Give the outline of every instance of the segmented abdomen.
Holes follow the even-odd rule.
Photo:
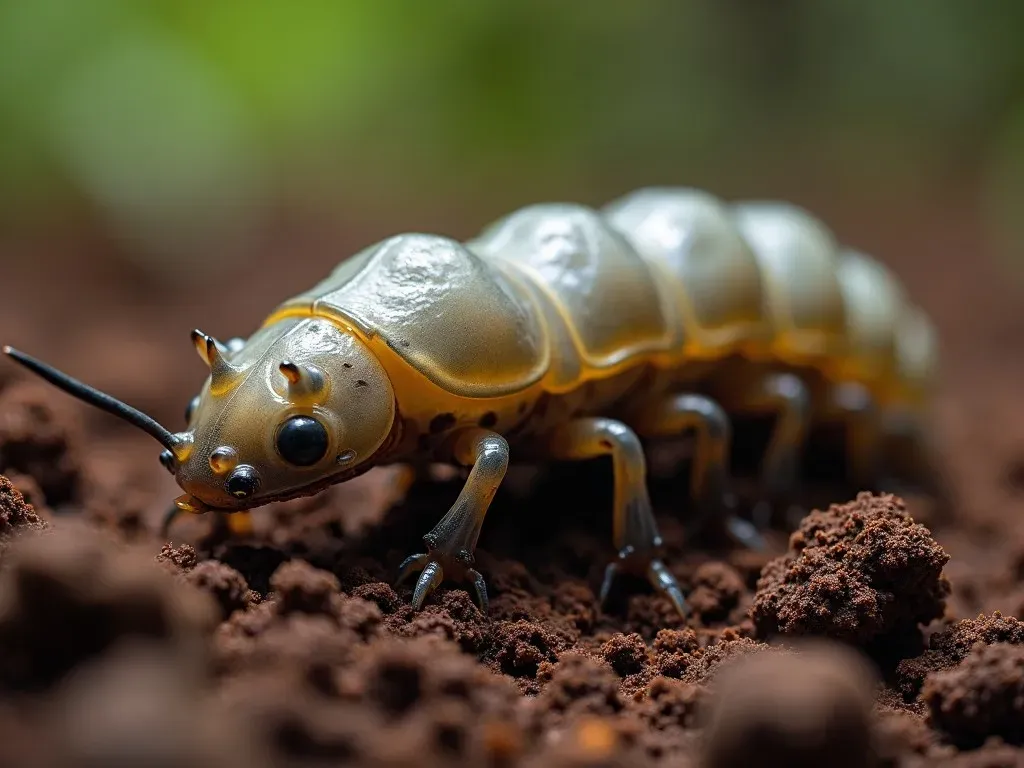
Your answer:
[[[827,226],[803,209],[783,203],[764,202],[727,205],[710,194],[692,189],[646,188],[629,194],[598,211],[580,205],[552,204],[526,207],[500,220],[467,246],[486,259],[526,277],[543,305],[552,345],[553,390],[570,389],[586,378],[606,378],[640,360],[677,368],[740,354],[752,360],[813,369],[836,382],[858,382],[868,387],[880,402],[921,399],[935,363],[934,335],[922,313],[910,304],[890,270],[860,252],[841,248]]]

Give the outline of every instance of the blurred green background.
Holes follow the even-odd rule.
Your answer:
[[[955,189],[982,212],[986,234],[1003,264],[1013,264],[1024,227],[1018,214],[1024,193],[1024,3],[1009,1],[778,0],[546,1],[449,0],[434,3],[367,1],[0,0],[0,223],[8,232],[54,227],[71,213],[110,235],[120,257],[167,280],[185,279],[194,264],[221,275],[243,261],[262,223],[286,210],[347,228],[365,227],[367,238],[417,228],[465,236],[518,204],[568,198],[598,204],[635,186],[676,183],[704,187],[724,196],[787,196],[811,206],[819,193],[852,208],[867,200],[877,209]]]

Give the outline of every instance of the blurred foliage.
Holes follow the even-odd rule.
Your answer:
[[[587,2],[448,0],[444,2],[308,0],[286,3],[265,0],[0,0],[0,213],[11,223],[68,201],[84,201],[140,255],[209,258],[213,245],[244,232],[264,206],[287,199],[322,207],[410,205],[424,198],[490,195],[505,203],[595,189],[593,203],[612,177],[620,187],[653,183],[732,184],[756,189],[756,178],[821,167],[839,182],[877,191],[923,187],[977,171],[993,224],[1009,244],[1024,236],[1017,213],[1024,198],[1024,4],[1010,0],[902,2],[890,0],[594,0]]]

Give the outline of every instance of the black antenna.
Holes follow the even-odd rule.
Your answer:
[[[9,346],[4,346],[2,351],[23,366],[60,389],[77,398],[119,418],[137,427],[153,437],[172,453],[179,444],[179,440],[169,431],[152,418],[138,410],[67,375],[44,363]]]

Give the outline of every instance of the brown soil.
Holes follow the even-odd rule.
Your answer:
[[[404,468],[380,469],[315,497],[257,510],[253,535],[227,541],[205,517],[183,520],[168,543],[156,535],[159,518],[176,491],[150,440],[3,365],[0,373],[0,566],[0,763],[13,766],[615,765],[808,766],[1024,765],[1024,527],[1024,314],[985,259],[963,257],[977,251],[977,228],[960,205],[835,221],[842,232],[870,232],[863,247],[897,255],[892,263],[940,327],[945,365],[936,413],[940,458],[955,498],[951,515],[939,516],[928,502],[831,487],[793,534],[778,530],[765,554],[727,548],[716,540],[684,542],[685,483],[670,476],[651,480],[672,569],[688,594],[694,613],[684,622],[642,582],[623,578],[603,611],[594,594],[610,552],[610,478],[602,465],[517,473],[495,499],[477,554],[491,593],[491,615],[482,617],[461,585],[445,584],[418,614],[409,609],[410,588],[392,588],[394,569],[455,499],[461,480],[445,472],[414,480]],[[337,253],[353,252],[365,237],[327,247],[284,233],[253,258],[252,274],[237,286],[197,284],[172,292],[99,259],[105,245],[84,236],[65,248],[55,236],[0,244],[0,256],[9,264],[0,316],[5,338],[175,425],[203,373],[185,337],[194,324],[227,337],[249,329],[273,303],[319,278]],[[282,283],[274,257],[286,243],[314,254]]]

